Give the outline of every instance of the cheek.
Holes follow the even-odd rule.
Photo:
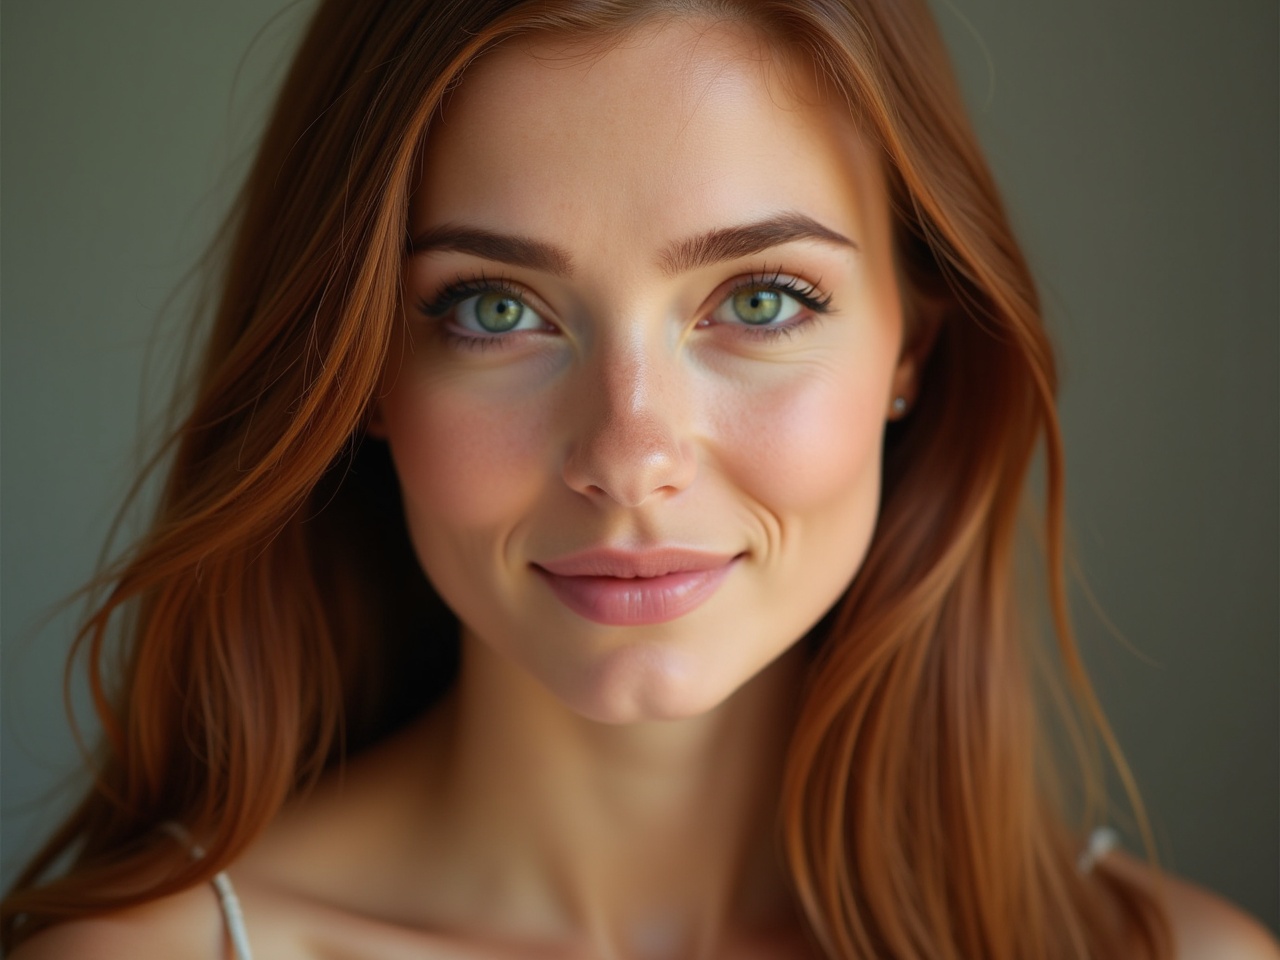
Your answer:
[[[491,527],[510,517],[512,507],[536,495],[546,446],[546,417],[535,404],[493,402],[492,398],[480,399],[444,384],[433,386],[422,384],[394,391],[384,404],[387,434],[410,520],[416,527],[420,522],[475,529]]]
[[[884,426],[884,398],[888,378],[817,365],[787,376],[733,405],[738,413],[724,412],[715,428],[724,441],[721,453],[737,484],[767,509],[782,518],[817,512],[838,502],[869,499],[873,510],[879,487],[880,450]]]

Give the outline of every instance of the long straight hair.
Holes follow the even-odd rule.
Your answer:
[[[1063,589],[1062,469],[1054,365],[1033,282],[970,128],[941,42],[923,0],[324,0],[303,40],[227,229],[227,267],[189,413],[171,438],[167,482],[152,529],[101,581],[107,591],[78,636],[106,743],[91,792],[28,866],[3,904],[2,944],[8,948],[51,924],[131,906],[206,880],[234,860],[291,798],[328,767],[408,719],[453,682],[458,625],[424,578],[407,539],[394,475],[383,444],[364,439],[371,403],[400,311],[409,199],[433,114],[472,59],[507,38],[538,33],[611,37],[656,15],[735,18],[753,24],[780,54],[805,61],[878,147],[888,177],[905,298],[939,324],[916,409],[887,434],[882,512],[869,554],[849,591],[823,623],[788,758],[780,825],[783,852],[813,937],[828,957],[950,960],[1167,955],[1167,927],[1155,901],[1103,865],[1085,877],[1074,866],[1080,839],[1047,784],[1025,629],[1015,618],[1013,548],[1026,471],[1042,443],[1048,592],[1077,713],[1111,744],[1071,640]],[[208,852],[196,863],[155,831],[165,821],[183,822]]]

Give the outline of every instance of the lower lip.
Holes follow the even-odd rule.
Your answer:
[[[678,572],[651,578],[622,578],[598,576],[560,576],[535,566],[552,591],[565,606],[586,619],[609,626],[640,626],[668,622],[691,612],[710,598],[719,587],[733,565],[732,560],[722,566],[705,570]]]

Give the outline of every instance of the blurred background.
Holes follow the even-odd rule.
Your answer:
[[[1077,561],[1096,603],[1077,587],[1076,614],[1085,656],[1146,800],[1164,865],[1241,904],[1280,931],[1280,335],[1279,9],[1273,0],[1135,0],[1037,4],[992,0],[935,0],[934,6],[991,163],[1038,278],[1063,362],[1069,517]],[[90,577],[119,504],[154,438],[146,428],[164,408],[193,297],[189,275],[243,174],[267,106],[313,3],[272,0],[6,1],[0,14],[0,197],[0,797],[0,880],[4,885],[70,805],[80,763],[61,697],[61,675],[78,608],[57,605]]]

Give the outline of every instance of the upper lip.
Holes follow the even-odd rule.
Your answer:
[[[538,561],[535,565],[557,576],[587,576],[625,578],[652,578],[669,574],[716,569],[732,561],[738,554],[704,551],[675,547],[665,547],[638,551],[612,548],[590,549],[550,560]]]

